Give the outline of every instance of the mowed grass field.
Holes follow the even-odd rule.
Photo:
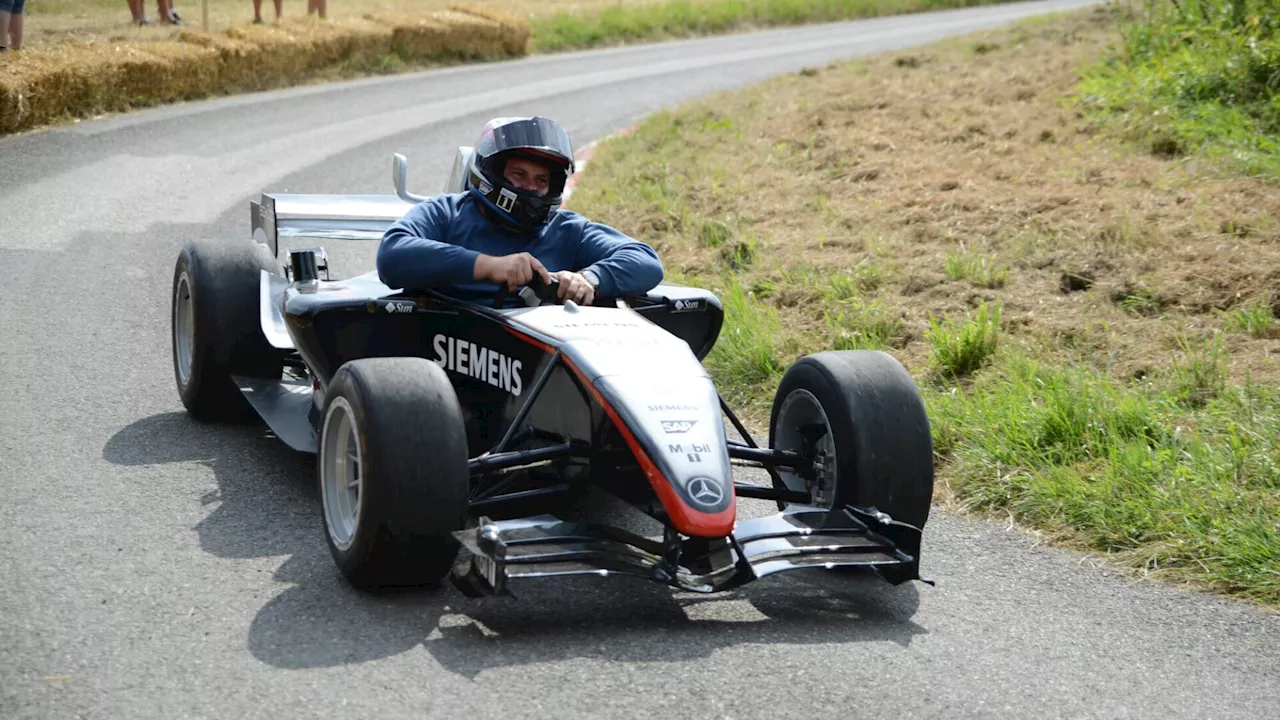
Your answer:
[[[631,232],[659,249],[672,280],[715,289],[726,305],[728,321],[708,364],[731,400],[764,428],[773,391],[785,368],[805,353],[827,349],[881,349],[897,357],[916,376],[931,415],[939,480],[937,500],[947,507],[1013,519],[1053,540],[1097,553],[1136,572],[1226,592],[1280,609],[1280,190],[1273,180],[1240,176],[1208,156],[1164,154],[1148,143],[1131,143],[1085,111],[1079,92],[1081,73],[1118,41],[1114,9],[1099,8],[869,60],[832,64],[692,103],[649,119],[632,135],[602,143],[571,202],[573,209]]]

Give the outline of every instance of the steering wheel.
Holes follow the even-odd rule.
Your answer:
[[[564,304],[558,296],[559,279],[552,275],[550,283],[544,283],[541,278],[535,274],[528,284],[520,287],[517,292],[524,301],[526,305],[531,307],[544,304]],[[504,284],[500,286],[493,305],[493,309],[502,309],[510,293],[508,287]]]

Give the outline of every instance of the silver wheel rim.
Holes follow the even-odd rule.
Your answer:
[[[188,274],[184,272],[179,276],[174,295],[174,343],[177,371],[180,383],[184,388],[189,382],[191,377],[194,340],[194,305],[191,298],[190,285]]]
[[[343,551],[351,546],[359,524],[362,503],[363,467],[359,436],[354,413],[345,398],[335,396],[326,414],[322,432],[320,465],[322,498],[327,530],[335,546]]]
[[[797,452],[806,450],[806,441],[799,431],[802,426],[818,424],[827,430],[815,445],[817,454],[815,458],[816,472],[815,481],[811,483],[796,473],[779,469],[779,475],[788,489],[810,492],[813,499],[812,505],[826,509],[833,507],[836,491],[837,466],[835,445],[831,426],[821,404],[813,394],[803,389],[797,389],[790,392],[783,400],[776,420],[774,444],[775,449]]]

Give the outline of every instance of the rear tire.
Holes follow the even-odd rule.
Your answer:
[[[265,245],[256,242],[199,240],[184,245],[175,266],[171,299],[171,324],[175,380],[180,398],[190,414],[202,421],[235,420],[253,417],[251,407],[231,378],[232,374],[279,379],[283,369],[283,353],[269,344],[261,331],[259,287],[261,270],[280,276],[282,268]]]
[[[423,358],[363,358],[344,364],[336,373],[327,392],[317,463],[327,541],[335,562],[350,584],[363,589],[425,585],[437,582],[450,570],[460,546],[452,534],[462,529],[468,505],[470,472],[463,415],[453,388],[441,366]]]
[[[828,508],[846,506],[873,507],[897,520],[923,529],[929,515],[934,482],[932,440],[927,414],[913,379],[894,357],[879,351],[832,351],[806,356],[793,365],[784,376],[775,395],[770,422],[770,448],[799,451],[807,445],[802,428],[821,436],[815,444],[831,467],[819,473],[816,504]],[[790,489],[810,490],[800,475],[778,471]]]

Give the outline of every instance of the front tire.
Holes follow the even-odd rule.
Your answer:
[[[281,275],[281,267],[267,247],[257,242],[201,240],[185,244],[176,263],[172,287],[171,326],[175,380],[180,398],[190,414],[202,421],[237,420],[252,416],[251,408],[231,378],[233,374],[280,379],[283,366],[283,354],[269,344],[261,330],[259,303],[260,272]]]
[[[815,505],[828,508],[847,506],[871,507],[922,530],[929,516],[934,482],[932,442],[928,417],[914,380],[894,357],[880,351],[832,351],[806,356],[793,365],[784,376],[775,395],[770,422],[770,448],[802,452],[816,451],[823,465],[812,482],[794,473],[779,471],[785,484],[792,490],[811,490]]]
[[[422,585],[438,582],[450,569],[460,547],[452,533],[462,529],[468,504],[470,471],[464,422],[460,404],[443,368],[423,358],[364,358],[346,363],[337,372],[328,388],[317,463],[327,541],[336,565],[352,585],[364,589]]]

